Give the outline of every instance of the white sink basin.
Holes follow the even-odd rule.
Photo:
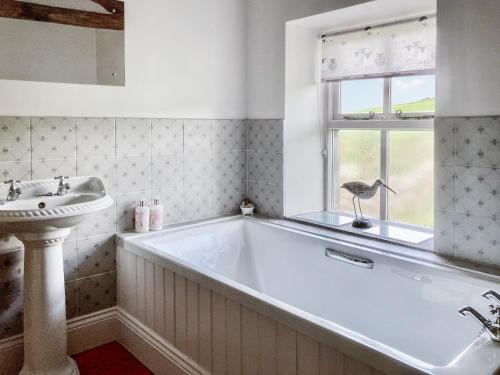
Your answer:
[[[14,234],[24,243],[24,365],[20,375],[38,375],[43,374],[66,375],[78,375],[79,371],[74,360],[67,356],[67,341],[64,275],[62,244],[70,233],[70,228],[87,219],[91,214],[108,207],[113,203],[100,179],[93,177],[75,177],[63,181],[70,187],[66,195],[49,195],[57,192],[60,181],[53,179],[25,182],[14,185],[23,192],[16,201],[7,201],[9,186],[5,185],[0,188],[0,233]]]
[[[26,182],[15,185],[23,191],[18,201],[6,201],[8,189],[6,186],[0,189],[0,233],[36,233],[72,227],[86,219],[88,215],[112,205],[112,200],[107,194],[104,186],[100,179],[93,177],[77,177],[67,180],[71,187],[66,196],[47,196],[37,197],[38,194],[56,193],[59,182],[53,179]]]

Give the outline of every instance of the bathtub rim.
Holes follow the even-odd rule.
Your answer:
[[[466,363],[469,370],[474,368],[476,374],[491,374],[486,367],[484,358],[480,361],[469,355],[471,351],[477,354],[479,347],[483,355],[485,350],[489,352],[499,350],[482,336],[472,342],[450,363],[445,366],[435,366],[427,363],[331,322],[262,293],[219,274],[201,269],[170,254],[162,254],[152,246],[141,243],[145,239],[159,237],[171,232],[238,220],[252,220],[264,225],[349,247],[355,247],[359,250],[410,262],[453,273],[465,273],[470,277],[483,279],[492,282],[500,283],[500,277],[486,273],[453,265],[439,264],[407,256],[340,240],[326,236],[280,225],[266,219],[244,217],[237,215],[174,225],[158,232],[140,234],[132,233],[118,234],[117,252],[126,251],[150,261],[238,302],[242,305],[269,317],[325,344],[353,358],[363,358],[363,363],[389,374],[419,374],[423,373],[442,374],[452,374],[469,373],[460,363]]]

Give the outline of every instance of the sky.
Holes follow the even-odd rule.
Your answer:
[[[353,113],[361,109],[375,107],[383,107],[383,78],[379,79],[370,79],[345,81],[341,83],[341,113]],[[425,76],[413,76],[392,78],[392,104],[401,104],[415,101],[429,97],[435,97],[435,75],[427,75]]]

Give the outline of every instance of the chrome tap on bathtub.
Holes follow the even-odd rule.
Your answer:
[[[470,306],[466,306],[460,309],[459,312],[462,316],[470,316],[474,319],[486,330],[493,341],[500,343],[500,305],[493,305],[489,305],[490,313],[496,317],[494,321],[485,318],[476,310]],[[494,299],[500,304],[500,295],[493,291],[488,291],[482,294],[482,296],[487,299]]]

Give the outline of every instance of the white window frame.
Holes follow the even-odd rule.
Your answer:
[[[338,132],[342,130],[377,130],[381,132],[381,145],[380,149],[381,155],[380,177],[389,183],[389,154],[389,130],[405,131],[434,131],[434,118],[427,118],[430,116],[434,117],[434,113],[412,113],[408,115],[421,118],[415,119],[400,119],[392,112],[391,95],[391,78],[400,76],[384,77],[384,113],[376,114],[374,118],[368,120],[346,119],[340,112],[340,81],[328,82],[324,83],[323,92],[327,106],[328,161],[325,186],[326,190],[326,209],[330,211],[339,212],[338,204],[340,195],[339,170],[339,164],[334,161],[339,159],[338,150]],[[389,221],[388,193],[387,189],[380,189],[380,220]],[[415,75],[426,75],[435,74],[435,72],[423,72]]]

